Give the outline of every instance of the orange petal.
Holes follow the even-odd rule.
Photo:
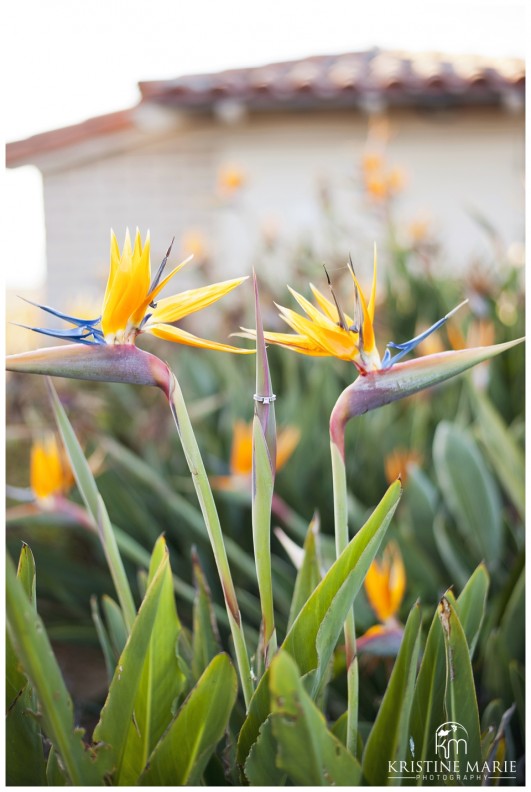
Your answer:
[[[326,298],[319,289],[318,289],[310,282],[310,288],[316,301],[321,309],[336,326],[339,322],[339,315],[336,307],[334,303]],[[343,312],[345,319],[349,325],[353,325],[353,319],[347,314]]]
[[[369,312],[364,295],[358,280],[355,274],[351,272],[352,277],[358,290],[361,305],[363,314],[363,351],[369,354],[375,350],[375,339],[372,321]]]
[[[134,314],[131,318],[132,323],[139,326],[147,311],[149,304],[154,301],[157,296],[174,276],[187,264],[192,260],[193,256],[191,255],[178,265],[164,278],[158,284],[145,298]]]
[[[103,307],[104,309],[107,304],[112,287],[113,280],[120,261],[120,249],[114,231],[111,230],[111,241],[109,274],[104,297]]]
[[[239,354],[254,354],[256,350],[239,348],[229,345],[211,341],[197,337],[181,329],[166,324],[148,325],[146,331],[160,338],[182,344],[194,347],[234,353]]]
[[[104,335],[113,334],[126,328],[130,318],[144,301],[149,288],[150,269],[149,260],[149,234],[142,250],[138,231],[134,251],[131,247],[129,232],[127,231],[119,263],[114,273],[111,284],[105,298],[102,314],[102,328]]]
[[[337,358],[351,361],[359,354],[356,343],[357,335],[338,327],[332,330],[318,325],[289,309],[278,306],[281,318],[296,332],[309,338],[326,353]]]
[[[163,322],[168,323],[175,322],[188,315],[209,306],[220,299],[246,280],[248,276],[240,278],[233,279],[203,287],[186,291],[176,295],[159,300],[150,321],[157,323]]]
[[[293,289],[288,286],[289,291],[301,307],[312,321],[323,327],[334,330],[337,328],[337,322],[332,320],[328,315],[322,313],[316,308],[305,298]]]
[[[265,331],[264,336],[267,343],[278,345],[309,356],[329,356],[329,353],[316,346],[312,341],[305,336],[297,334],[281,333]],[[255,340],[257,332],[253,329],[241,328],[243,332],[239,333],[234,333],[233,335],[244,338]]]

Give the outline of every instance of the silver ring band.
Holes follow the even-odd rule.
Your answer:
[[[256,394],[254,394],[253,399],[257,402],[265,404],[269,404],[275,401],[276,400],[276,396],[277,395],[273,394],[270,396],[264,396]]]

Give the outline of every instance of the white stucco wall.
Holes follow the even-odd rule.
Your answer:
[[[70,150],[66,156],[55,155],[40,163],[44,176],[49,298],[56,305],[80,296],[100,295],[107,275],[108,237],[111,226],[121,239],[125,226],[151,230],[154,264],[161,258],[171,237],[176,235],[176,255],[183,235],[192,228],[201,232],[212,255],[207,275],[222,278],[251,272],[264,226],[274,227],[283,243],[310,237],[325,258],[329,249],[317,192],[320,183],[328,184],[341,224],[345,225],[339,241],[358,258],[370,260],[372,240],[379,235],[379,228],[359,189],[359,166],[367,135],[367,118],[356,112],[256,115],[231,127],[209,120],[175,125],[156,134],[146,131],[114,139],[112,149],[106,150],[103,141]],[[441,116],[399,111],[391,115],[393,137],[388,148],[389,161],[407,171],[407,186],[394,208],[400,229],[420,216],[430,218],[444,246],[447,266],[458,272],[474,258],[491,254],[485,234],[469,214],[474,209],[491,221],[506,242],[523,241],[523,117],[498,110],[467,110]],[[245,185],[232,199],[223,201],[216,192],[217,169],[231,163],[245,172]],[[269,278],[282,284],[289,280],[284,243],[277,254],[268,258]],[[192,269],[179,275],[181,288],[194,285],[207,278]]]

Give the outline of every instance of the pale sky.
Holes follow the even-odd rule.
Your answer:
[[[137,81],[176,77],[182,74],[254,65],[310,55],[361,50],[375,46],[416,51],[425,50],[523,57],[526,39],[525,0],[318,0],[285,0],[267,3],[241,0],[47,0],[11,0],[4,13],[3,62],[4,85],[3,118],[4,139],[10,141],[133,105],[138,99]],[[5,233],[4,251],[8,288],[29,288],[44,280],[45,240],[40,175],[31,167],[6,172]]]

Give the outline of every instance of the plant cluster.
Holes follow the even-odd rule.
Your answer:
[[[138,236],[120,250],[113,236],[110,272],[101,318],[86,320],[43,308],[71,326],[66,330],[37,329],[73,343],[10,357],[9,370],[85,380],[86,390],[65,389],[63,398],[87,410],[75,418],[90,446],[95,433],[108,432],[99,444],[106,458],[88,460],[51,381],[48,388],[62,446],[47,437],[33,446],[29,501],[7,511],[13,550],[22,525],[30,532],[46,597],[37,611],[36,565],[29,545],[23,544],[17,567],[7,558],[7,698],[8,782],[15,784],[126,784],[377,785],[401,782],[400,768],[420,785],[438,783],[421,769],[442,759],[434,737],[444,723],[464,727],[475,773],[451,783],[516,782],[523,748],[523,458],[520,445],[522,362],[511,325],[498,324],[487,346],[468,346],[453,313],[455,284],[425,272],[412,274],[405,249],[393,246],[394,266],[377,312],[376,269],[368,300],[352,265],[353,311],[345,310],[334,286],[329,295],[312,286],[313,304],[299,291],[292,294],[305,315],[281,308],[281,315],[294,332],[264,331],[255,281],[255,328],[244,332],[256,340],[255,387],[250,386],[250,361],[180,355],[175,369],[134,344],[141,333],[218,352],[254,352],[194,336],[172,323],[220,299],[243,279],[158,299],[159,290],[180,268],[163,277],[170,251],[152,278],[148,244]],[[109,681],[102,711],[82,714],[92,732],[84,732],[51,645],[62,635],[75,636],[97,635]],[[441,392],[425,391],[473,367],[488,376]],[[159,416],[162,391],[184,453],[178,462],[166,418]],[[12,413],[29,414],[22,382],[14,382]],[[444,324],[454,350],[426,349]],[[273,384],[280,395],[283,429],[277,436]],[[497,309],[495,290],[482,293],[487,317]],[[506,299],[520,299],[510,272],[502,289]],[[413,341],[388,343],[385,355],[376,346],[380,335]],[[266,348],[266,342],[294,349],[301,357]],[[427,353],[407,362],[401,359],[416,348]],[[230,475],[221,466],[232,443]],[[196,400],[186,407],[180,383]],[[252,425],[240,423],[252,403]],[[83,615],[90,596],[92,627]],[[401,400],[414,395],[414,410]],[[455,745],[446,760],[458,759]],[[22,500],[20,488],[7,493]]]

